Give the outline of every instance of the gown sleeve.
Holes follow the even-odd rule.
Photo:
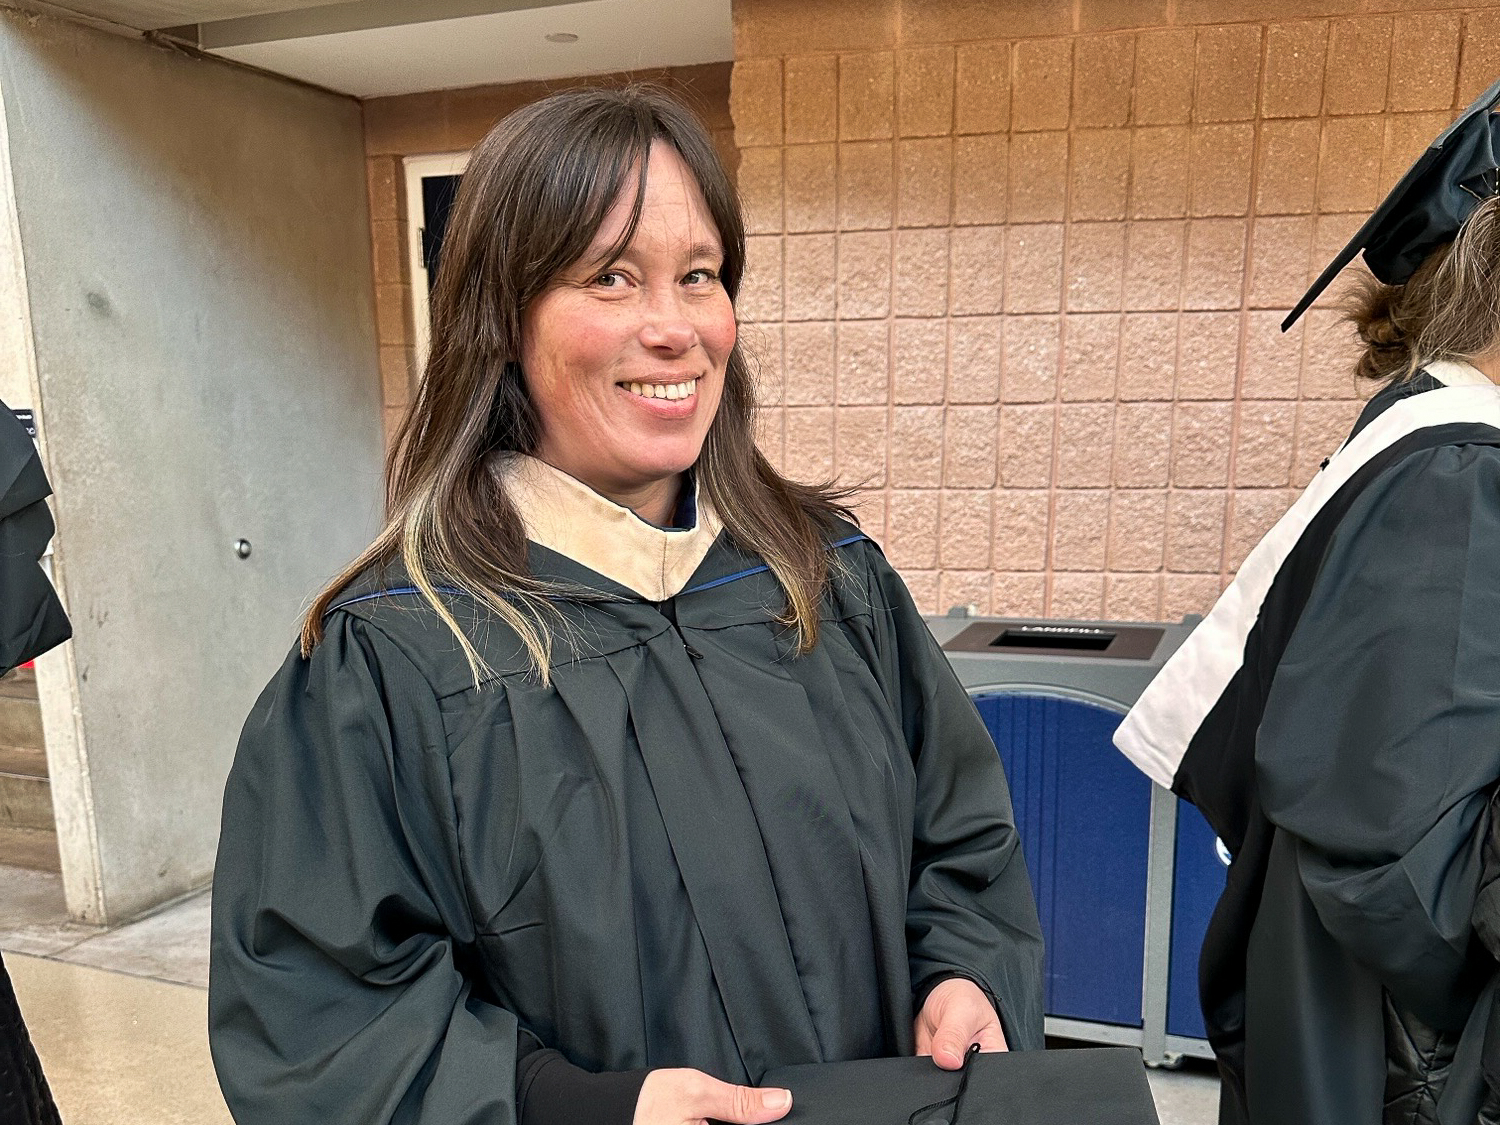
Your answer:
[[[913,990],[920,999],[940,977],[959,976],[973,980],[994,1002],[1011,1048],[1036,1049],[1043,1047],[1041,929],[1015,823],[1009,791],[997,751],[977,711],[918,612],[903,582],[873,550],[871,603],[884,615],[884,653],[890,678],[898,684],[902,725],[916,772],[915,821],[906,926]]]
[[[1296,839],[1296,869],[1322,926],[1356,960],[1373,972],[1397,1004],[1439,1029],[1461,1028],[1485,975],[1471,917],[1479,885],[1489,792],[1500,775],[1500,499],[1500,452],[1486,446],[1448,446],[1412,455],[1373,482],[1342,520],[1275,677],[1256,745],[1257,784],[1268,819]]]
[[[1476,934],[1492,958],[1500,963],[1500,811],[1495,807],[1500,801],[1500,788],[1490,798],[1488,828],[1483,838],[1480,884],[1474,910],[1474,923]],[[1500,1121],[1500,1003],[1491,1009],[1484,1037],[1480,1067],[1485,1086],[1475,1125],[1497,1125]]]
[[[480,995],[461,967],[474,937],[462,884],[442,722],[434,694],[417,668],[378,628],[339,614],[310,660],[293,653],[257,703],[245,727],[226,790],[213,900],[209,1013],[211,1049],[222,1089],[238,1125],[501,1125],[515,1120],[517,1019]]]

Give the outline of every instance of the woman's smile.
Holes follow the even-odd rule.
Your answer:
[[[694,378],[686,381],[669,383],[632,382],[618,384],[631,394],[645,399],[674,401],[688,399],[695,395],[698,380]]]

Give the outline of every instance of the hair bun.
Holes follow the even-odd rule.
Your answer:
[[[1379,291],[1372,293],[1363,314],[1356,322],[1359,337],[1368,347],[1382,351],[1407,347],[1408,335],[1395,318],[1394,299],[1396,293],[1395,287],[1382,286]]]
[[[1362,327],[1361,336],[1364,342],[1369,346],[1380,350],[1405,349],[1407,345],[1408,335],[1392,318],[1384,317],[1370,322]]]

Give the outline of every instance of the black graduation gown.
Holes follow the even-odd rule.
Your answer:
[[[1301,501],[1270,536],[1286,549],[1249,559],[1179,668],[1165,667],[1116,741],[1151,773],[1166,767],[1173,789],[1197,805],[1234,855],[1227,886],[1210,924],[1200,963],[1200,997],[1224,1082],[1220,1116],[1225,1125],[1375,1125],[1380,1121],[1473,1123],[1484,1089],[1480,1066],[1496,965],[1475,936],[1474,916],[1489,795],[1500,776],[1500,398],[1488,383],[1454,391],[1424,374],[1371,400],[1333,466],[1320,504]],[[1232,652],[1233,621],[1253,624]],[[1233,664],[1232,674],[1211,675],[1214,663]]]
[[[60,603],[39,563],[55,528],[45,500],[52,493],[32,439],[10,409],[0,401],[0,675],[69,639],[72,631]]]
[[[816,650],[799,657],[772,614],[784,599],[766,568],[719,537],[682,594],[655,605],[561,555],[532,545],[533,573],[609,600],[559,599],[550,687],[529,676],[513,634],[495,622],[466,621],[497,676],[477,690],[453,638],[417,597],[352,590],[310,660],[293,653],[250,714],[228,784],[213,903],[210,1039],[223,1091],[239,1123],[456,1125],[513,1120],[516,1049],[539,1042],[593,1072],[687,1065],[741,1083],[788,1064],[912,1052],[913,992],[938,975],[965,974],[992,995],[1014,1047],[1041,1047],[1040,930],[998,757],[976,712],[879,549],[849,528]]]
[[[51,491],[31,437],[6,405],[0,401],[0,676],[69,638],[71,630],[58,598],[38,563],[54,530],[45,499]],[[0,962],[0,1121],[22,1125],[56,1125],[59,1116],[22,1018],[8,973]]]

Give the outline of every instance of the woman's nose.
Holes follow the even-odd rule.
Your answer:
[[[640,335],[643,344],[649,348],[669,351],[676,355],[691,348],[697,341],[696,329],[681,297],[675,294],[654,297],[646,308]]]

